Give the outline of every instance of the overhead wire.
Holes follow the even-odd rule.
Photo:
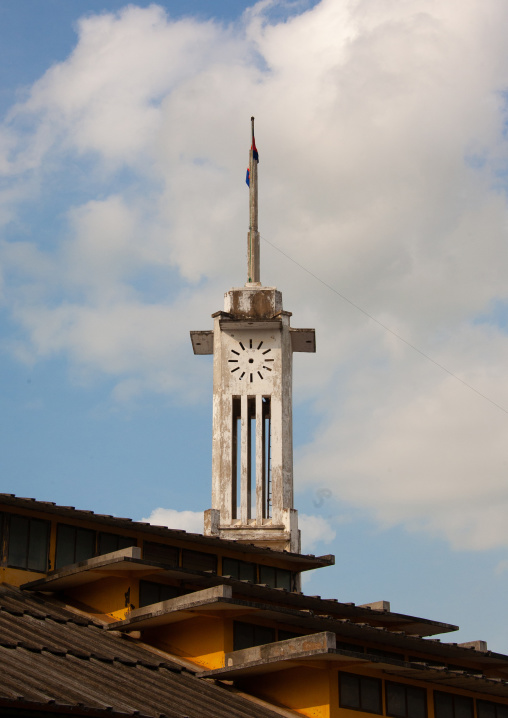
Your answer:
[[[430,362],[462,384],[467,388],[508,415],[508,410],[464,380],[420,349],[365,310],[336,289],[331,285],[300,263],[260,233],[261,239],[313,278],[371,320]]]

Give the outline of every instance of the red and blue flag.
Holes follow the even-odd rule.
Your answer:
[[[259,163],[259,154],[257,149],[256,147],[255,140],[253,137],[253,140],[251,148],[253,160]],[[251,169],[247,168],[246,175],[246,183],[250,188],[250,170]]]

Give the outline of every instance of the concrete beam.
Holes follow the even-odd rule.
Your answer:
[[[322,633],[311,634],[273,643],[253,647],[236,651],[226,654],[225,659],[226,666],[233,667],[260,661],[289,660],[297,657],[303,659],[310,654],[327,652],[336,648],[336,634],[329,632],[320,632]]]
[[[136,609],[130,611],[125,619],[108,625],[108,630],[139,630],[181,621],[192,616],[194,611],[204,608],[208,611],[219,610],[228,610],[232,601],[232,586],[225,584],[197,591]]]
[[[460,643],[456,644],[463,648],[470,648],[482,652],[487,652],[488,648],[487,647],[487,642],[483,640],[475,640],[477,641],[472,641]]]
[[[186,608],[198,601],[211,601],[220,598],[232,598],[232,587],[228,585],[220,585],[197,591],[133,610],[129,612],[129,618],[135,618],[153,616],[161,614],[170,611]]]
[[[363,608],[369,608],[375,610],[380,610],[390,612],[390,602],[382,600],[365,604],[362,604],[358,607]]]
[[[102,564],[106,560],[114,560],[124,558],[128,558],[141,559],[141,548],[134,546],[129,547],[95,557],[83,561],[78,565],[85,567],[93,567],[98,564]]]

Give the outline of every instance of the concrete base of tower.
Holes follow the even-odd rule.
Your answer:
[[[294,509],[282,509],[277,523],[272,519],[250,519],[245,523],[234,519],[226,525],[221,522],[220,511],[216,509],[210,509],[204,512],[204,535],[212,536],[241,543],[253,544],[262,548],[268,548],[279,551],[288,551],[294,553],[301,553],[301,547],[300,532],[298,528],[298,512]]]

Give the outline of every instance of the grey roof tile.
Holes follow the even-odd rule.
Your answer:
[[[152,717],[185,718],[277,718],[278,714],[209,681],[201,679],[172,661],[129,638],[104,630],[101,624],[77,615],[44,596],[31,594],[2,584],[0,593],[0,708],[13,705],[33,709],[52,706],[74,712],[78,710],[93,711]]]

